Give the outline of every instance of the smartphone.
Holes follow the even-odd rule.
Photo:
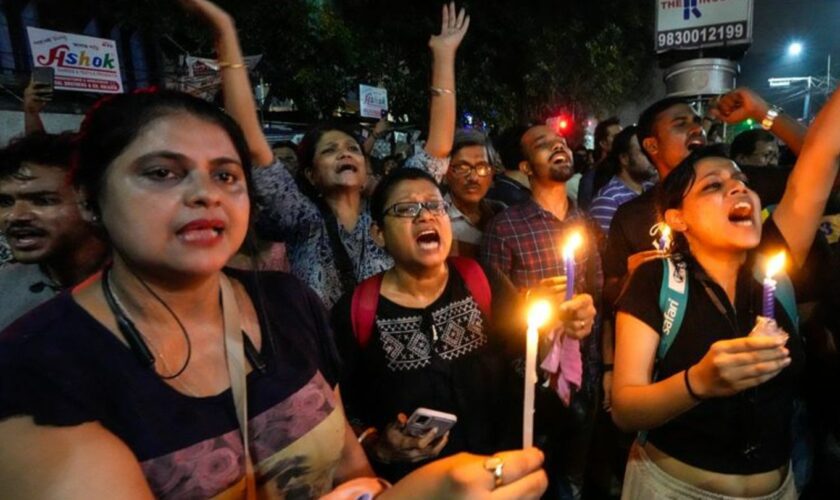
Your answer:
[[[406,425],[406,433],[412,436],[418,437],[423,435],[433,428],[437,428],[437,436],[441,436],[451,429],[457,422],[457,415],[421,407],[416,409],[409,419]]]
[[[32,70],[32,81],[37,84],[43,86],[48,86],[49,93],[53,91],[55,71],[53,67],[34,67]]]

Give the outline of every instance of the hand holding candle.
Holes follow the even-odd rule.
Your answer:
[[[527,321],[528,325],[527,332],[526,359],[524,378],[523,431],[523,448],[527,449],[533,445],[533,426],[535,385],[537,381],[536,363],[539,334],[539,328],[547,322],[552,314],[552,310],[549,301],[541,299],[530,305],[527,315]]]

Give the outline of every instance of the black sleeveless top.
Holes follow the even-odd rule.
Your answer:
[[[710,471],[727,474],[752,474],[771,471],[787,464],[790,458],[791,434],[791,421],[795,388],[803,370],[804,356],[802,341],[780,303],[775,300],[776,322],[791,336],[786,346],[790,351],[792,363],[774,378],[765,383],[730,397],[709,399],[648,433],[648,441],[669,455],[690,465]],[[736,284],[736,302],[734,310],[722,287],[709,278],[697,262],[690,261],[687,273],[689,284],[688,300],[682,325],[668,353],[657,367],[660,381],[684,370],[703,359],[713,342],[749,335],[761,310],[762,298],[762,284],[754,279],[752,270],[755,257],[760,254],[772,255],[782,249],[787,250],[787,245],[773,222],[769,220],[764,226],[760,246],[749,253],[747,261],[741,268]],[[660,286],[663,278],[663,265],[657,260],[640,265],[630,279],[618,302],[618,310],[634,316],[661,334],[664,317],[659,305]],[[725,307],[726,315],[722,314],[708,293],[717,296],[717,302]]]

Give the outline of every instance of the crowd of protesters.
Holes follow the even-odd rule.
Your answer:
[[[522,123],[491,137],[477,130],[456,130],[456,56],[471,22],[464,9],[443,5],[440,33],[432,35],[429,118],[425,140],[396,152],[381,145],[389,124],[384,116],[365,140],[355,128],[328,122],[311,127],[300,142],[269,143],[263,133],[232,17],[208,0],[179,1],[215,35],[225,109],[184,93],[157,89],[104,98],[90,109],[77,132],[48,134],[39,116],[51,95],[32,83],[25,93],[26,131],[0,150],[0,493],[3,498],[693,498],[835,498],[840,492],[840,400],[831,388],[840,380],[840,323],[833,312],[840,303],[838,245],[832,224],[840,148],[840,92],[831,97],[809,128],[743,87],[705,103],[705,117],[683,98],[666,97],[646,108],[632,126],[607,117],[595,129],[595,152],[572,150],[569,137],[543,123]],[[522,449],[526,310],[535,299],[548,299],[554,311],[540,333],[533,447]],[[762,125],[725,144],[712,144],[703,125],[736,124],[749,119]],[[788,258],[769,290],[763,266],[778,251]],[[571,258],[560,250],[574,233],[583,241]],[[796,159],[791,165],[778,165],[782,147]]]

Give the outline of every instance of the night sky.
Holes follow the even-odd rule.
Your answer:
[[[782,90],[769,88],[766,80],[770,77],[814,76],[824,78],[826,73],[826,56],[832,53],[832,74],[840,78],[840,0],[754,0],[754,14],[753,45],[741,62],[741,74],[738,83],[753,88],[773,102],[781,102],[796,89]],[[794,40],[802,41],[804,52],[797,58],[787,55],[787,45]],[[784,108],[795,116],[800,116],[802,108],[802,99],[781,103]],[[814,97],[813,106],[820,106],[823,99]],[[812,116],[816,109],[812,106]]]

